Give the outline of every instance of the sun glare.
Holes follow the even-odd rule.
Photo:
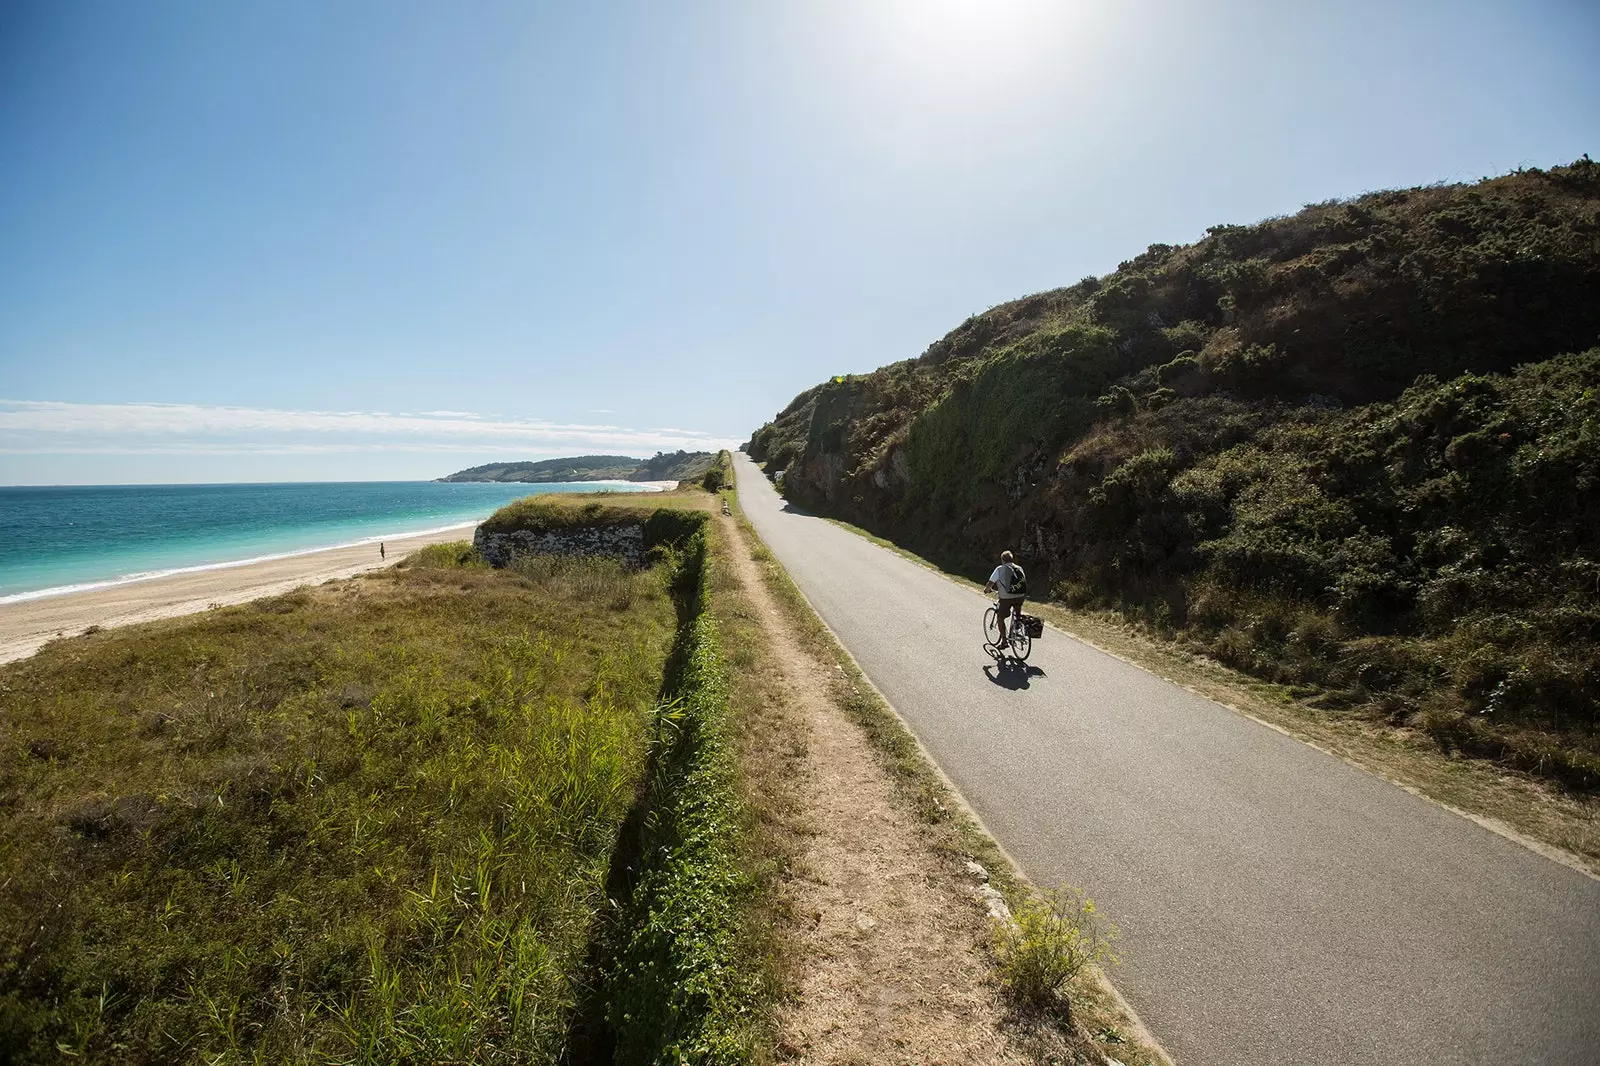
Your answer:
[[[1051,0],[881,0],[851,7],[867,47],[867,60],[878,64],[878,74],[897,89],[924,103],[948,105],[965,101],[979,106],[993,104],[1016,92],[1051,66],[1072,60],[1088,22],[1085,5]]]

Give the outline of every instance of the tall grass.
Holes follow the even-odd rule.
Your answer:
[[[674,621],[661,578],[599,568],[532,576],[463,566],[420,565],[202,616],[66,641],[0,672],[0,1058],[6,1061],[199,1062],[555,1062],[562,1055],[615,841],[645,769],[651,716]]]
[[[568,599],[592,601],[619,611],[628,609],[636,597],[647,594],[660,594],[667,575],[671,572],[670,566],[644,571],[630,570],[617,560],[603,557],[522,554],[514,557],[509,569],[540,590]]]

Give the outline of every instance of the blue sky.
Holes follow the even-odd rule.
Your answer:
[[[1322,3],[991,0],[795,0],[658,3],[122,3],[7,0],[0,20],[0,484],[434,477],[477,462],[599,451],[637,454],[739,441],[811,383],[915,355],[973,311],[1110,270],[1152,242],[1189,242],[1218,222],[1248,222],[1371,189],[1478,177],[1600,152],[1600,7],[1589,2]]]

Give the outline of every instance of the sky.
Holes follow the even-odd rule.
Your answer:
[[[678,2],[501,3],[2,0],[0,21],[0,484],[427,479],[478,463],[599,452],[637,455],[735,445],[813,383],[915,356],[969,315],[1006,300],[1107,273],[1152,243],[1188,243],[1217,223],[1247,223],[1369,190],[1476,178],[1600,152],[1600,5],[1586,0],[1294,3],[1241,0],[685,0]]]

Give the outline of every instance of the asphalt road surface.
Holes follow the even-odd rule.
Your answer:
[[[841,528],[787,508],[752,462],[736,457],[741,502],[753,524],[798,585],[1003,845],[1038,885],[1072,883],[1089,894],[1122,931],[1114,981],[1180,1065],[1600,1064],[1600,883],[1336,759],[1049,628],[1033,646],[1028,675],[999,674],[981,649],[984,597]]]

